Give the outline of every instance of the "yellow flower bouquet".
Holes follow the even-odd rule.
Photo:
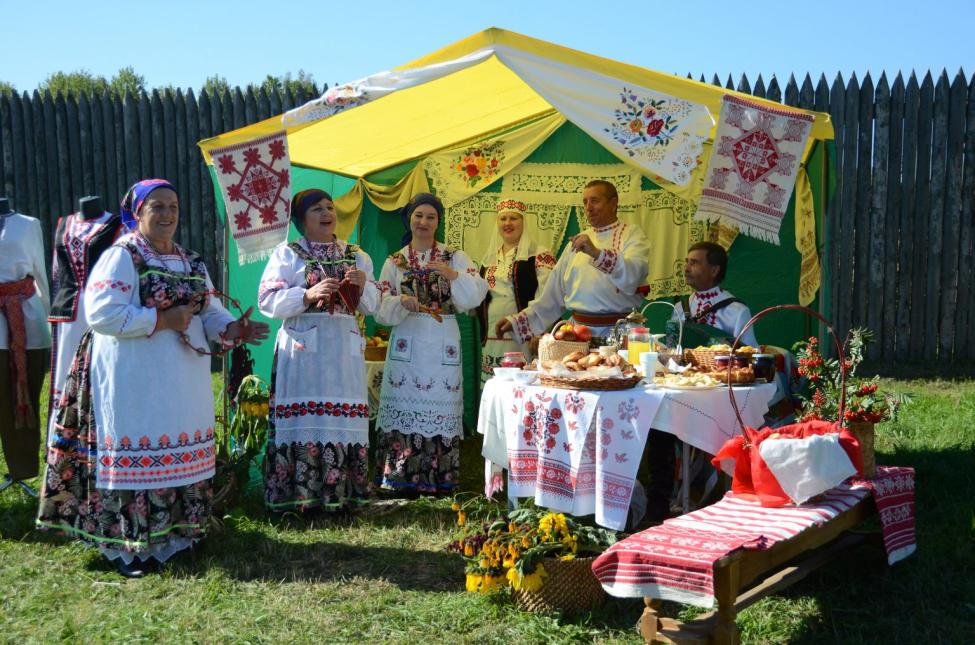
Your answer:
[[[515,592],[539,592],[551,577],[551,572],[545,567],[545,561],[552,569],[555,562],[564,562],[600,553],[617,540],[615,532],[582,524],[574,518],[535,507],[530,501],[520,508],[510,511],[494,500],[478,496],[465,499],[457,498],[452,507],[457,514],[458,536],[447,548],[461,553],[466,561],[466,589],[471,592],[489,593],[509,587]]]

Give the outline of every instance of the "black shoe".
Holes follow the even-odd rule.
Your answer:
[[[141,578],[150,573],[155,569],[152,560],[142,561],[135,559],[130,563],[126,564],[121,558],[117,565],[117,570],[120,575],[127,578]]]

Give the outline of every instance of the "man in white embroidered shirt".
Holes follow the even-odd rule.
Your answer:
[[[497,323],[495,331],[498,338],[511,331],[516,342],[523,343],[545,332],[567,310],[571,311],[573,323],[589,325],[594,336],[607,336],[617,320],[625,316],[628,311],[642,302],[643,297],[635,290],[646,282],[648,271],[649,244],[642,230],[622,222],[617,217],[618,196],[614,184],[601,180],[593,180],[584,188],[583,203],[587,218],[592,228],[575,236],[563,251],[544,289],[524,310]]]
[[[708,326],[736,338],[752,315],[749,308],[720,286],[727,272],[728,256],[724,248],[714,242],[698,242],[691,246],[686,257],[684,273],[685,281],[695,291],[687,300],[682,302],[682,312],[675,311],[673,319],[696,323],[705,327],[697,327],[706,331]],[[758,345],[753,329],[748,329],[740,344],[754,347]],[[685,347],[696,347],[689,337],[688,331],[685,327]]]

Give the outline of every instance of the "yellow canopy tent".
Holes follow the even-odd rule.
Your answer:
[[[332,190],[340,214],[339,237],[358,240],[374,259],[377,273],[387,252],[394,250],[401,231],[399,219],[383,215],[404,205],[417,190],[457,189],[457,184],[438,184],[431,171],[442,156],[448,168],[468,150],[503,137],[522,137],[522,143],[505,158],[517,160],[469,191],[500,189],[505,176],[517,174],[523,162],[600,163],[633,170],[637,174],[636,198],[647,188],[674,196],[667,204],[676,213],[683,204],[685,225],[700,195],[722,99],[733,91],[589,54],[493,27],[392,70],[330,91],[336,103],[322,99],[289,115],[277,116],[200,142],[201,151],[212,167],[209,151],[286,130],[293,173],[293,190],[316,186]],[[607,78],[701,106],[711,115],[699,152],[699,162],[684,182],[658,174],[588,135],[577,116],[560,113],[543,95],[562,73]],[[815,116],[797,181],[792,218],[782,224],[782,248],[742,238],[734,245],[728,283],[754,310],[768,304],[812,300],[820,283],[816,228],[828,197],[827,164],[829,149],[821,144],[834,137],[829,115],[803,111],[742,94],[753,102]],[[229,289],[244,301],[254,301],[261,263],[238,267],[231,261]],[[781,267],[788,278],[773,290],[751,287],[768,279],[770,261]],[[783,344],[804,334],[805,326],[796,319],[785,336],[768,329],[772,342]],[[526,65],[551,74],[551,78],[526,75]],[[574,221],[561,229],[562,235],[573,232]],[[679,292],[679,276],[669,283]],[[368,87],[365,96],[355,94],[361,86]],[[570,147],[576,152],[567,159],[563,153]],[[258,366],[267,365],[267,359],[259,357]]]

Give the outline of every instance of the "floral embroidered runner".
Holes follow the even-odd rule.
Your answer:
[[[273,249],[287,238],[291,195],[290,166],[286,134],[282,131],[265,137],[210,151],[225,206],[226,220],[238,250],[238,260],[241,265],[267,258]]]
[[[814,119],[813,115],[769,107],[730,95],[724,97],[713,150],[696,219],[717,221],[737,228],[745,234],[775,244],[779,244],[779,229],[795,184],[799,167]]]
[[[491,138],[469,145],[435,153],[426,158],[423,163],[430,184],[447,209],[478,193],[515,168],[565,122],[564,118],[556,112],[526,125]]]

